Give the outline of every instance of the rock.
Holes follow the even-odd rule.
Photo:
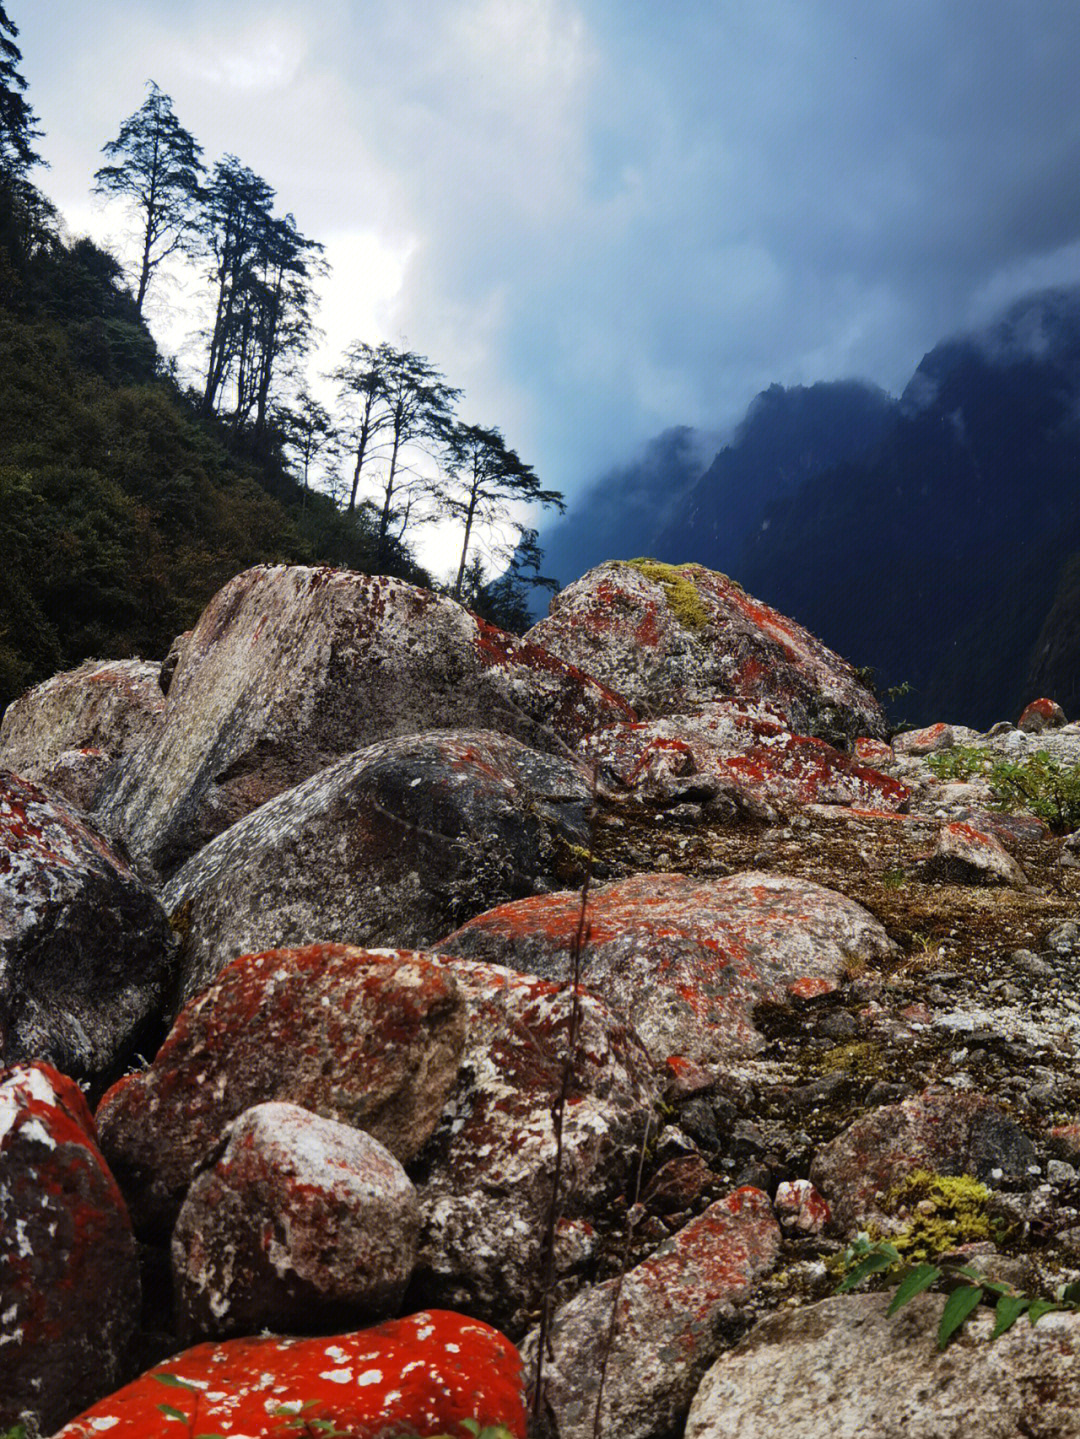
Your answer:
[[[140,1307],[140,1285],[135,1242],[122,1196],[95,1143],[93,1120],[78,1086],[47,1065],[35,1064],[0,1071],[0,1427],[6,1428],[29,1415],[48,1434],[123,1378]]]
[[[459,1077],[433,1138],[416,1166],[422,1216],[419,1266],[413,1291],[424,1303],[438,1302],[487,1316],[513,1335],[523,1331],[540,1295],[543,1235],[550,1211],[556,1150],[553,1107],[562,1087],[573,1001],[568,987],[513,973],[505,968],[446,958],[438,960],[455,978],[468,1004],[468,1037]],[[624,1191],[635,1172],[647,1125],[656,1133],[654,1110],[659,1086],[639,1040],[593,996],[581,992],[578,1057],[572,1075],[562,1137],[562,1217],[555,1253],[559,1275],[582,1268],[596,1242],[591,1220],[608,1199]]]
[[[164,1362],[68,1424],[53,1439],[141,1439],[170,1432],[174,1425],[163,1423],[160,1407],[164,1401],[188,1418],[187,1432],[274,1439],[289,1433],[347,1433],[351,1439],[380,1439],[392,1435],[464,1434],[463,1422],[506,1427],[513,1439],[526,1439],[523,1368],[517,1351],[501,1334],[481,1323],[451,1313],[423,1312],[358,1332],[311,1339],[245,1338],[198,1346]],[[306,1425],[290,1425],[290,1416],[302,1415]]]
[[[629,792],[664,803],[685,799],[714,800],[718,795],[731,796],[744,809],[760,803],[783,806],[829,803],[898,810],[906,807],[912,791],[907,786],[856,762],[821,739],[792,734],[773,705],[741,701],[722,701],[703,705],[699,713],[671,716],[656,721],[610,725],[581,743],[580,752],[588,764],[597,764],[601,792],[613,798]]]
[[[267,947],[327,940],[362,945],[427,946],[440,933],[491,906],[577,875],[589,834],[590,787],[576,767],[493,732],[465,731],[410,736],[360,751],[274,799],[221,835],[183,868],[164,891],[164,904],[182,937],[182,996],[187,998],[209,983],[233,957]]]
[[[937,723],[928,727],[906,731],[893,736],[892,743],[893,749],[896,754],[907,756],[922,756],[953,748],[956,743],[953,727],[943,723]]]
[[[1034,1147],[1022,1131],[982,1094],[941,1089],[929,1089],[901,1103],[883,1106],[863,1115],[815,1155],[809,1178],[827,1199],[836,1222],[845,1230],[872,1222],[887,1225],[890,1221],[879,1205],[886,1193],[917,1168],[945,1175],[969,1174],[990,1185],[1022,1181],[1035,1157]]]
[[[750,1293],[752,1285],[774,1266],[781,1237],[765,1193],[745,1187],[718,1201],[625,1276],[579,1294],[556,1312],[551,1325],[551,1353],[545,1358],[542,1385],[550,1432],[559,1439],[592,1439],[601,1375],[604,1380],[599,1431],[607,1439],[657,1439],[677,1432],[699,1381],[721,1347],[723,1325]],[[521,1348],[527,1372],[533,1373],[537,1343],[535,1331]]]
[[[946,1296],[922,1294],[892,1317],[885,1316],[891,1293],[829,1299],[805,1309],[779,1311],[762,1320],[736,1348],[720,1358],[706,1376],[692,1404],[685,1439],[761,1439],[763,1422],[788,1439],[967,1439],[976,1434],[982,1439],[1063,1439],[1076,1434],[1080,1400],[1080,1314],[1051,1314],[1032,1327],[1024,1318],[991,1344],[992,1312],[979,1309],[942,1353],[934,1343]]]
[[[675,1056],[709,1066],[761,1047],[764,1042],[751,1020],[755,1005],[824,993],[837,987],[850,964],[886,960],[897,951],[879,923],[859,905],[810,881],[752,871],[721,880],[697,880],[678,874],[639,875],[590,891],[581,981],[636,1030],[657,1064]],[[439,950],[500,963],[550,979],[565,977],[579,921],[580,895],[565,892],[509,903],[480,916],[439,942]]]
[[[181,1209],[172,1238],[171,1251],[181,1339],[189,1343],[196,1337],[221,1338],[270,1328],[282,1333],[331,1332],[345,1324],[389,1318],[397,1311],[413,1267],[419,1222],[416,1192],[398,1161],[368,1134],[288,1103],[265,1103],[247,1110],[229,1127],[225,1152],[194,1181]]]
[[[8,706],[0,723],[0,766],[18,773],[22,778],[50,786],[80,808],[89,808],[113,762],[137,748],[159,728],[165,703],[157,682],[158,666],[137,660],[87,660],[75,670],[61,673],[32,688]],[[85,758],[82,764],[74,757],[80,753]]]
[[[879,769],[894,763],[895,753],[891,742],[863,736],[859,736],[854,743],[854,757],[860,764]]]
[[[606,563],[595,568],[553,598],[550,614],[525,636],[607,683],[646,715],[681,713],[724,696],[768,701],[780,707],[790,730],[842,743],[859,735],[884,738],[885,720],[880,704],[859,681],[856,671],[796,623],[747,595],[735,581],[698,565],[666,565],[644,560]]]
[[[121,1080],[104,1096],[97,1115],[102,1145],[127,1195],[138,1230],[166,1237],[194,1176],[212,1156],[230,1122],[255,1105],[274,1100],[296,1104],[323,1117],[366,1130],[405,1164],[419,1152],[433,1131],[456,1080],[465,1040],[465,1007],[453,973],[424,955],[408,952],[369,952],[333,944],[245,956],[231,964],[212,986],[184,1009],[150,1068]]]
[[[828,1204],[806,1178],[783,1182],[778,1186],[774,1202],[776,1212],[784,1228],[807,1234],[820,1234],[831,1222],[831,1214]]]
[[[159,686],[163,694],[168,694],[175,673],[187,650],[193,631],[188,629],[174,639],[165,658],[161,664],[158,677]]]
[[[1067,722],[1066,717],[1060,706],[1050,698],[1039,698],[1028,704],[1023,711],[1017,723],[1017,729],[1030,734],[1040,734],[1048,730],[1062,728]]]
[[[167,877],[203,844],[271,798],[365,745],[427,730],[486,726],[558,754],[604,723],[635,718],[626,703],[560,659],[488,625],[451,600],[385,576],[294,566],[261,566],[237,576],[212,599],[188,639],[169,691],[164,725],[145,751],[115,776],[99,806],[106,827],[123,835],[134,858]]]
[[[8,772],[0,771],[0,1062],[8,1064],[40,1057],[73,1076],[97,1082],[111,1075],[156,1029],[174,971],[175,943],[159,901],[95,830],[51,793]]]
[[[940,879],[953,883],[996,885],[1023,888],[1028,885],[1027,877],[1017,862],[1011,857],[998,838],[966,821],[956,821],[942,827],[934,853],[922,866],[925,877]]]

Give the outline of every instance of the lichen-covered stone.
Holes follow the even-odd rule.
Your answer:
[[[123,1378],[140,1305],[140,1285],[135,1243],[123,1198],[96,1145],[93,1120],[78,1086],[47,1065],[35,1064],[0,1071],[0,1429],[32,1414],[44,1434],[53,1430]]]
[[[0,1062],[9,1064],[40,1057],[75,1077],[99,1081],[111,1075],[158,1022],[174,970],[175,944],[162,905],[113,848],[80,816],[47,790],[0,770]]]
[[[579,749],[586,762],[596,765],[603,794],[614,797],[630,792],[654,801],[711,800],[724,794],[751,807],[761,803],[786,807],[818,803],[845,804],[891,810],[906,808],[912,792],[906,785],[858,762],[818,738],[793,734],[773,705],[740,701],[721,701],[703,705],[699,712],[652,721],[612,725],[583,741]]]
[[[414,1157],[433,1131],[457,1077],[465,1039],[464,1003],[453,974],[427,956],[405,951],[370,952],[338,945],[314,945],[298,950],[279,950],[240,958],[182,1012],[150,1068],[120,1080],[103,1098],[97,1116],[102,1146],[127,1194],[137,1228],[150,1234],[168,1235],[194,1175],[211,1157],[229,1123],[254,1105],[275,1100],[296,1104],[325,1117],[366,1130],[405,1163]]]
[[[534,751],[505,735],[481,730],[407,736],[362,750],[272,800],[212,842],[177,874],[164,891],[164,904],[182,937],[182,993],[186,998],[211,981],[232,957],[266,947],[326,940],[363,945],[425,946],[453,925],[501,901],[552,886],[558,876],[575,872],[574,849],[587,842],[591,792],[585,777],[569,762]]]
[[[720,880],[699,880],[676,874],[641,874],[589,892],[581,981],[637,1032],[657,1064],[675,1055],[705,1065],[758,1049],[763,1042],[753,1023],[753,1007],[764,1001],[783,1002],[791,993],[804,997],[836,988],[849,964],[884,960],[896,952],[882,927],[861,905],[811,882],[756,871]],[[565,975],[579,922],[580,894],[563,892],[506,904],[476,918],[438,943],[439,950],[504,964],[551,979]]]
[[[151,745],[117,775],[100,802],[103,822],[123,835],[135,859],[168,876],[201,845],[266,801],[365,745],[422,731],[480,725],[516,736],[535,747],[560,753],[603,724],[635,717],[627,704],[564,661],[487,624],[451,600],[389,577],[306,567],[261,566],[237,576],[212,599],[187,641],[170,687],[164,724]]]
[[[1036,1154],[1030,1139],[988,1097],[977,1093],[932,1088],[901,1103],[878,1107],[863,1115],[815,1155],[809,1176],[828,1202],[837,1223],[844,1229],[875,1223],[897,1227],[881,1205],[891,1190],[917,1169],[951,1176],[969,1174],[987,1184],[1022,1181]]]
[[[957,742],[953,727],[944,723],[937,723],[926,727],[905,731],[893,736],[892,743],[894,752],[899,755],[910,756],[921,756],[953,748]]]
[[[956,821],[942,826],[933,854],[922,867],[927,877],[958,883],[1001,885],[1017,888],[1024,888],[1029,883],[1021,867],[1010,855],[997,836],[968,821]]]
[[[310,1339],[244,1338],[200,1345],[166,1361],[70,1422],[53,1439],[140,1439],[183,1431],[182,1422],[165,1420],[160,1410],[163,1402],[189,1419],[188,1432],[240,1439],[279,1439],[295,1433],[311,1433],[338,1432],[355,1439],[388,1439],[392,1436],[465,1435],[465,1421],[480,1427],[505,1425],[513,1439],[525,1439],[527,1428],[522,1365],[515,1347],[496,1330],[458,1314],[425,1311],[363,1331]]]
[[[801,626],[750,596],[728,577],[695,564],[664,566],[648,561],[610,562],[596,567],[553,599],[549,616],[530,630],[525,637],[594,675],[647,715],[678,714],[727,695],[779,705],[791,730],[841,743],[860,735],[884,737],[885,719],[879,703],[860,682],[854,669]]]
[[[1020,731],[1031,734],[1040,734],[1046,731],[1061,728],[1067,723],[1065,713],[1057,703],[1049,698],[1043,697],[1033,701],[1026,706],[1018,720],[1017,727]]]
[[[721,1357],[705,1377],[692,1404],[685,1439],[761,1439],[765,1431],[791,1439],[1003,1439],[1072,1439],[1080,1430],[1080,1314],[1051,1314],[1032,1327],[1024,1317],[1003,1336],[989,1343],[994,1315],[981,1308],[942,1352],[937,1349],[936,1336],[946,1295],[923,1294],[892,1316],[886,1315],[891,1293],[833,1298],[804,1309],[782,1309],[762,1320],[736,1348]]]
[[[754,1284],[773,1268],[780,1246],[780,1231],[763,1191],[743,1187],[709,1207],[625,1276],[579,1294],[557,1311],[552,1320],[550,1353],[545,1357],[541,1390],[550,1431],[558,1439],[592,1439],[601,1380],[604,1376],[599,1432],[607,1439],[657,1439],[678,1432],[700,1379],[721,1348],[721,1326],[750,1295]],[[535,1331],[521,1348],[528,1372],[534,1372],[538,1337]]]
[[[370,1135],[288,1103],[265,1103],[249,1109],[230,1125],[225,1152],[191,1185],[170,1241],[180,1335],[187,1343],[199,1337],[220,1338],[268,1329],[286,1333],[320,1332],[390,1317],[397,1311],[414,1263],[419,1220],[416,1192],[399,1162]]]
[[[160,726],[165,702],[158,683],[158,665],[137,660],[88,660],[73,671],[59,673],[23,694],[6,708],[0,721],[0,765],[29,780],[47,785],[81,808],[91,806],[112,763],[140,746]],[[74,756],[84,754],[82,765]]]
[[[440,958],[467,998],[468,1032],[460,1074],[432,1140],[420,1158],[421,1241],[416,1290],[424,1302],[438,1302],[488,1317],[512,1334],[521,1333],[537,1303],[542,1281],[542,1242],[551,1202],[556,1152],[553,1107],[564,1081],[574,1008],[570,987],[477,962]],[[650,1062],[638,1039],[592,995],[581,992],[579,1044],[571,1070],[563,1133],[562,1182],[556,1268],[560,1275],[582,1267],[594,1245],[593,1217],[605,1200],[627,1189],[647,1125],[653,1118],[658,1089]]]

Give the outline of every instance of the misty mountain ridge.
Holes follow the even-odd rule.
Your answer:
[[[1080,644],[1066,637],[1080,630],[1068,617],[1080,599],[1080,504],[1080,288],[1046,290],[1012,304],[993,323],[939,343],[923,358],[898,401],[858,380],[786,389],[776,384],[758,396],[714,462],[673,497],[659,472],[651,543],[643,544],[641,517],[649,512],[647,473],[636,472],[635,523],[621,536],[593,526],[601,486],[593,487],[559,525],[577,534],[572,573],[559,567],[560,552],[549,550],[549,570],[568,581],[603,559],[646,552],[671,563],[693,561],[731,574],[757,596],[799,620],[859,666],[872,667],[882,688],[908,684],[901,718],[918,724],[948,716],[981,727],[1019,710],[1036,683],[1073,713],[1080,710]],[[607,491],[601,499],[607,513],[618,515],[618,497]]]

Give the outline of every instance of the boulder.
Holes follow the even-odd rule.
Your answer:
[[[905,756],[922,756],[953,748],[956,744],[956,737],[953,727],[944,723],[937,723],[926,727],[905,731],[893,736],[892,745],[895,754]]]
[[[939,834],[934,853],[923,865],[923,873],[929,878],[965,884],[998,885],[1024,889],[1028,883],[1027,877],[997,836],[968,821],[956,821],[943,826]]]
[[[347,1434],[350,1439],[382,1439],[394,1435],[464,1435],[467,1425],[506,1427],[512,1439],[526,1439],[523,1365],[516,1350],[503,1335],[483,1324],[452,1313],[422,1312],[369,1329],[322,1338],[294,1339],[269,1336],[203,1344],[167,1360],[66,1425],[53,1439],[140,1439],[174,1432],[273,1439],[289,1434]],[[179,1422],[165,1423],[161,1411],[163,1403],[178,1412]]]
[[[1053,700],[1043,697],[1029,703],[1022,712],[1017,724],[1017,729],[1030,734],[1040,734],[1046,731],[1063,727],[1067,722],[1065,714],[1061,707]]]
[[[855,670],[798,624],[746,594],[732,579],[694,564],[668,565],[649,560],[607,562],[595,568],[553,598],[549,617],[536,624],[525,637],[602,680],[647,716],[681,713],[725,696],[768,701],[779,707],[790,730],[843,744],[857,736],[885,737],[885,716],[879,703],[860,681]]]
[[[768,873],[750,872],[719,880],[699,880],[671,873],[638,875],[590,891],[581,971],[582,983],[637,1032],[657,1064],[674,1056],[707,1066],[759,1049],[764,1042],[753,1024],[753,1008],[764,1001],[783,1002],[790,996],[806,997],[836,989],[849,965],[888,959],[897,951],[880,924],[865,909],[842,895],[808,881]],[[441,951],[500,963],[550,979],[564,977],[579,924],[580,894],[564,892],[506,904],[480,916],[438,942]]]
[[[128,1196],[136,1226],[145,1233],[166,1237],[195,1174],[213,1157],[228,1124],[252,1106],[275,1100],[296,1104],[319,1115],[367,1131],[403,1163],[413,1159],[431,1135],[457,1078],[465,1039],[465,1006],[453,973],[420,953],[392,951],[374,953],[335,944],[245,956],[231,964],[212,986],[184,1009],[150,1068],[120,1080],[102,1099],[97,1116],[102,1146]]]
[[[419,1263],[413,1290],[425,1303],[439,1302],[485,1316],[513,1335],[523,1332],[538,1302],[542,1281],[542,1244],[551,1206],[557,1147],[552,1109],[563,1085],[575,1005],[570,988],[495,966],[444,958],[438,961],[455,977],[468,1005],[468,1036],[459,1076],[434,1136],[415,1167],[422,1217]],[[624,1192],[635,1170],[658,1095],[652,1065],[637,1038],[593,996],[579,991],[577,1056],[572,1068],[562,1135],[560,1222],[556,1247],[556,1271],[559,1276],[583,1269],[596,1243],[591,1220],[608,1199]]]
[[[829,1299],[804,1309],[782,1309],[761,1321],[737,1347],[720,1358],[705,1377],[691,1406],[685,1439],[762,1439],[763,1425],[789,1439],[983,1439],[1063,1439],[1076,1434],[1080,1402],[1080,1314],[1049,1314],[1032,1327],[1025,1317],[992,1343],[988,1341],[995,1317],[988,1308],[977,1311],[942,1353],[935,1341],[946,1296],[922,1294],[892,1317],[886,1315],[891,1293]]]
[[[541,1385],[549,1432],[558,1439],[592,1439],[597,1431],[609,1439],[660,1439],[678,1431],[700,1380],[722,1347],[723,1325],[749,1296],[753,1285],[773,1268],[780,1248],[780,1232],[764,1192],[743,1187],[708,1208],[626,1275],[575,1296],[553,1315],[549,1353],[545,1356]],[[538,1335],[535,1330],[521,1348],[527,1371],[534,1373]],[[598,1397],[600,1401],[599,1431],[595,1428]]]
[[[635,717],[625,702],[560,659],[488,625],[451,600],[385,576],[294,566],[261,566],[237,576],[212,599],[183,647],[183,656],[171,681],[164,724],[142,754],[117,774],[99,803],[105,826],[122,834],[135,860],[167,876],[205,842],[268,800],[365,745],[427,730],[483,725],[557,753],[604,724]]]
[[[140,1284],[135,1242],[124,1201],[96,1145],[93,1121],[79,1087],[47,1065],[33,1064],[0,1071],[0,1426],[3,1430],[31,1416],[42,1433],[49,1433],[124,1378],[140,1306]]]
[[[907,807],[912,791],[905,785],[858,762],[818,738],[792,734],[774,705],[741,701],[719,701],[703,705],[699,712],[652,721],[611,725],[581,743],[580,752],[587,763],[597,765],[601,793],[614,798],[630,793],[663,803],[691,800],[733,799],[738,807],[752,809],[762,804],[789,807],[823,802],[898,811]]]
[[[1036,1155],[1030,1140],[992,1101],[979,1093],[929,1089],[901,1103],[881,1106],[863,1115],[815,1155],[810,1178],[825,1197],[838,1224],[845,1230],[873,1223],[894,1228],[880,1204],[890,1190],[917,1169],[947,1175],[968,1174],[989,1185],[1023,1180]]]
[[[195,1180],[182,1207],[170,1242],[180,1334],[187,1343],[198,1337],[225,1337],[271,1329],[280,1332],[331,1332],[344,1324],[385,1319],[397,1311],[414,1263],[419,1220],[416,1192],[398,1161],[370,1135],[288,1103],[263,1103],[246,1111],[229,1127],[227,1146],[214,1165]]]
[[[164,708],[156,664],[135,660],[87,660],[75,670],[57,674],[23,694],[6,708],[0,721],[0,766],[14,771],[23,778],[50,786],[80,808],[90,808],[112,763],[137,748],[158,729]]]
[[[576,767],[495,732],[462,731],[405,737],[361,750],[271,801],[211,843],[176,875],[164,891],[164,903],[181,938],[182,995],[186,998],[211,981],[231,958],[266,947],[326,940],[362,945],[427,946],[438,934],[496,903],[547,887],[578,872],[580,847],[588,843],[591,791]]]
[[[827,1203],[807,1179],[782,1182],[777,1188],[774,1204],[776,1213],[783,1228],[801,1234],[819,1234],[827,1228],[831,1221],[831,1212]]]
[[[95,1082],[111,1076],[157,1028],[173,973],[176,945],[160,902],[83,817],[67,808],[57,796],[8,772],[0,770],[0,1062],[9,1064],[40,1057],[69,1074]]]

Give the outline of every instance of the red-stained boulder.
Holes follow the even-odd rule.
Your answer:
[[[1053,700],[1043,697],[1033,701],[1026,706],[1018,721],[1018,729],[1027,733],[1037,734],[1064,726],[1067,722],[1065,714],[1061,707]]]
[[[722,1325],[749,1296],[754,1283],[773,1268],[780,1246],[780,1231],[765,1193],[744,1187],[717,1202],[661,1246],[651,1257],[625,1275],[575,1296],[553,1316],[550,1353],[545,1359],[541,1383],[550,1432],[559,1439],[592,1439],[602,1374],[604,1379],[599,1432],[607,1439],[652,1439],[678,1432],[700,1380],[722,1347]],[[534,1372],[537,1336],[535,1331],[521,1348],[528,1374]]]
[[[896,953],[882,926],[857,903],[811,882],[774,874],[751,872],[720,880],[698,880],[673,873],[639,875],[590,891],[581,981],[639,1034],[657,1064],[675,1054],[703,1065],[757,1050],[763,1042],[751,1019],[754,1006],[764,1001],[782,1002],[790,993],[803,997],[837,988],[847,964],[885,959]],[[579,920],[580,895],[565,892],[507,904],[475,919],[439,942],[440,951],[496,962],[548,978],[565,976]]]
[[[415,952],[369,952],[335,944],[246,956],[231,964],[212,986],[184,1009],[150,1068],[119,1081],[106,1094],[96,1114],[103,1148],[127,1195],[137,1229],[167,1236],[193,1177],[214,1152],[228,1123],[254,1105],[278,1099],[370,1132],[402,1163],[413,1158],[433,1131],[457,1077],[465,1039],[465,1006],[452,972]]]
[[[189,638],[170,686],[164,722],[154,741],[113,780],[99,805],[106,825],[121,832],[135,858],[167,876],[203,844],[268,800],[366,744],[428,730],[482,725],[558,753],[603,724],[635,717],[625,702],[555,656],[493,628],[449,599],[389,577],[306,567],[261,566],[237,576],[212,599]]]
[[[995,835],[967,821],[957,821],[942,826],[933,855],[922,866],[924,876],[954,883],[1006,886],[1023,889],[1029,882],[1020,866]]]
[[[944,723],[937,723],[927,727],[901,732],[893,737],[892,744],[894,752],[899,755],[921,756],[953,748],[957,742],[953,727]]]
[[[277,1439],[306,1430],[293,1421],[301,1414],[310,1434],[334,1431],[356,1439],[386,1439],[386,1435],[464,1435],[463,1421],[507,1428],[514,1439],[526,1439],[526,1416],[522,1367],[517,1350],[496,1330],[457,1314],[424,1312],[358,1332],[317,1339],[245,1338],[199,1346],[168,1360],[73,1420],[53,1439],[141,1439],[176,1432],[253,1439]],[[162,1418],[162,1403],[186,1417],[187,1428]]]
[[[800,1233],[819,1234],[831,1223],[831,1212],[827,1203],[809,1181],[804,1179],[783,1182],[778,1186],[774,1202],[775,1210],[783,1227]]]
[[[647,722],[610,726],[583,741],[579,751],[589,764],[596,763],[602,792],[611,798],[629,792],[660,802],[730,798],[751,808],[761,804],[785,807],[825,802],[899,811],[909,803],[911,792],[907,786],[857,762],[818,738],[792,734],[773,705],[737,701],[721,701],[704,705],[699,712]]]
[[[176,944],[160,903],[105,840],[78,814],[66,808],[56,796],[8,772],[0,771],[0,1064],[41,1058],[77,1077],[100,1081],[116,1070],[158,1022],[173,973]]]
[[[389,1318],[398,1310],[414,1262],[419,1221],[416,1192],[398,1161],[370,1135],[291,1104],[267,1103],[249,1109],[229,1127],[227,1147],[211,1169],[202,1173],[189,1190],[173,1232],[171,1253],[181,1339],[190,1342],[199,1337],[220,1338],[268,1329],[286,1333],[329,1332],[347,1325]]]
[[[885,718],[879,703],[860,681],[854,669],[799,625],[746,594],[738,584],[723,575],[694,564],[674,566],[645,560],[608,562],[597,567],[553,598],[550,615],[531,629],[525,637],[600,678],[647,715],[682,713],[724,696],[770,701],[782,710],[789,729],[843,744],[858,735],[885,736]]]
[[[425,1302],[445,1303],[488,1318],[513,1334],[522,1332],[542,1286],[542,1242],[551,1202],[556,1152],[553,1105],[562,1085],[574,1007],[569,987],[514,973],[504,968],[444,958],[437,961],[455,976],[468,1005],[468,1036],[459,1078],[432,1139],[414,1171],[420,1194],[422,1221],[419,1263],[413,1290]],[[596,1238],[590,1220],[607,1199],[627,1190],[650,1119],[655,1133],[656,1082],[649,1059],[636,1037],[593,996],[581,992],[578,1051],[571,1075],[562,1140],[561,1222],[556,1242],[556,1269],[560,1276],[585,1267]]]
[[[574,850],[588,843],[591,789],[583,775],[567,761],[534,751],[505,735],[481,730],[408,736],[362,750],[271,801],[221,835],[183,867],[164,891],[164,905],[182,936],[181,985],[185,999],[212,980],[231,958],[266,947],[326,940],[370,946],[426,946],[449,927],[504,900],[547,888],[577,872]]]
[[[977,1093],[932,1088],[899,1104],[883,1106],[866,1113],[816,1154],[809,1177],[827,1200],[835,1221],[843,1228],[864,1227],[869,1221],[887,1227],[894,1223],[879,1207],[879,1198],[918,1168],[946,1175],[970,1174],[990,1185],[1004,1181],[1014,1183],[1024,1178],[1036,1155],[1030,1140],[991,1100]]]
[[[58,674],[23,694],[6,708],[0,721],[0,767],[11,769],[24,778],[50,787],[81,808],[90,808],[113,761],[139,747],[159,727],[165,702],[158,683],[158,665],[137,660],[87,660],[75,670]]]
[[[892,764],[895,758],[895,754],[892,744],[886,741],[867,737],[857,737],[854,744],[854,757],[860,764],[878,768]]]
[[[47,1434],[124,1378],[140,1304],[140,1285],[135,1243],[124,1201],[95,1143],[93,1120],[78,1086],[47,1065],[37,1064],[0,1071],[0,1429],[30,1414]]]

